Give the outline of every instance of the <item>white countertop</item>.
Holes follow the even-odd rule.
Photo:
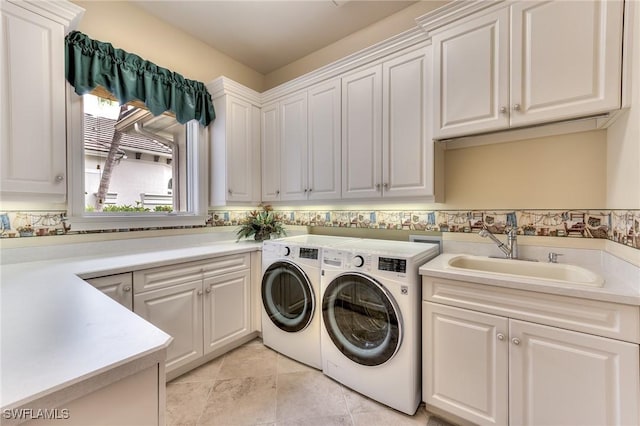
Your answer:
[[[573,285],[557,283],[551,281],[526,277],[488,273],[448,267],[448,263],[450,259],[460,255],[460,253],[444,253],[425,264],[418,271],[423,275],[487,285],[581,298],[640,306],[640,269],[623,261],[605,253],[602,266],[588,268],[604,277],[606,283],[601,287],[594,287],[577,284]]]
[[[147,247],[136,246],[134,250],[127,252],[127,244],[123,241],[121,252],[116,255],[95,254],[88,256],[9,264],[2,265],[0,288],[0,320],[1,324],[0,345],[0,408],[15,407],[31,402],[69,386],[167,347],[171,340],[170,336],[117,303],[77,276],[86,278],[187,261],[198,260],[222,255],[260,250],[261,244],[252,242],[221,241],[174,249],[158,250],[150,238]]]

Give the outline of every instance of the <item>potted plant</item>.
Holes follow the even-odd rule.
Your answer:
[[[34,235],[34,231],[31,225],[24,225],[26,226],[21,226],[16,229],[21,237],[30,237]]]
[[[278,237],[282,235],[286,236],[286,232],[284,229],[281,216],[275,213],[270,205],[262,205],[262,211],[252,211],[246,219],[242,222],[238,231],[237,232],[237,240],[253,236],[256,241],[260,241],[271,238],[272,234]]]

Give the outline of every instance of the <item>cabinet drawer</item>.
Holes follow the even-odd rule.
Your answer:
[[[207,261],[204,270],[204,274],[203,278],[207,278],[238,271],[250,268],[250,253],[244,253],[242,254],[238,254],[214,258]]]
[[[162,288],[182,283],[246,269],[250,267],[250,253],[244,253],[217,257],[200,261],[188,262],[147,269],[136,271],[134,273],[134,294]]]
[[[423,276],[423,299],[429,301],[528,321],[636,343],[640,343],[640,308],[635,306],[526,291]]]

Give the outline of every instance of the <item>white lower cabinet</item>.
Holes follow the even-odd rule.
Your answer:
[[[639,354],[638,345],[611,339],[515,320],[509,320],[509,356],[510,394],[509,413],[510,425],[550,425],[554,424],[599,425],[627,425],[638,424],[638,406],[639,402],[638,385]]]
[[[202,315],[203,311],[202,296],[202,280],[197,280],[135,295],[135,312],[142,317],[173,337],[173,340],[167,350],[166,368],[167,372],[187,364],[203,356],[203,328]]]
[[[133,311],[133,291],[132,293],[133,282],[132,273],[124,273],[88,279],[86,281],[128,309]]]
[[[208,353],[250,332],[250,284],[251,278],[250,269],[238,272],[205,279],[204,284],[206,293],[204,315],[204,352]]]
[[[167,351],[166,370],[170,378],[187,370],[205,356],[252,333],[251,322],[251,254],[244,254],[224,256],[209,260],[185,263],[142,270],[134,272],[134,312],[172,336],[173,340]]]
[[[426,403],[447,411],[459,417],[481,425],[506,425],[508,420],[508,352],[507,348],[508,320],[505,318],[427,302],[423,302],[423,397]]]
[[[423,399],[432,411],[448,413],[455,418],[481,425],[636,425],[639,421],[640,387],[640,357],[638,344],[486,313],[432,302],[424,300],[423,305]],[[425,287],[425,299],[438,298],[437,292],[449,291],[453,286],[432,291]],[[496,294],[497,306],[510,306],[508,297]]]

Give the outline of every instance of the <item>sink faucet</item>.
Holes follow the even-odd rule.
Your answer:
[[[511,228],[507,233],[507,241],[506,245],[497,238],[485,225],[481,231],[479,232],[479,236],[484,237],[488,237],[497,244],[498,248],[505,254],[506,258],[511,259],[518,259],[517,235],[517,231],[515,228]]]

